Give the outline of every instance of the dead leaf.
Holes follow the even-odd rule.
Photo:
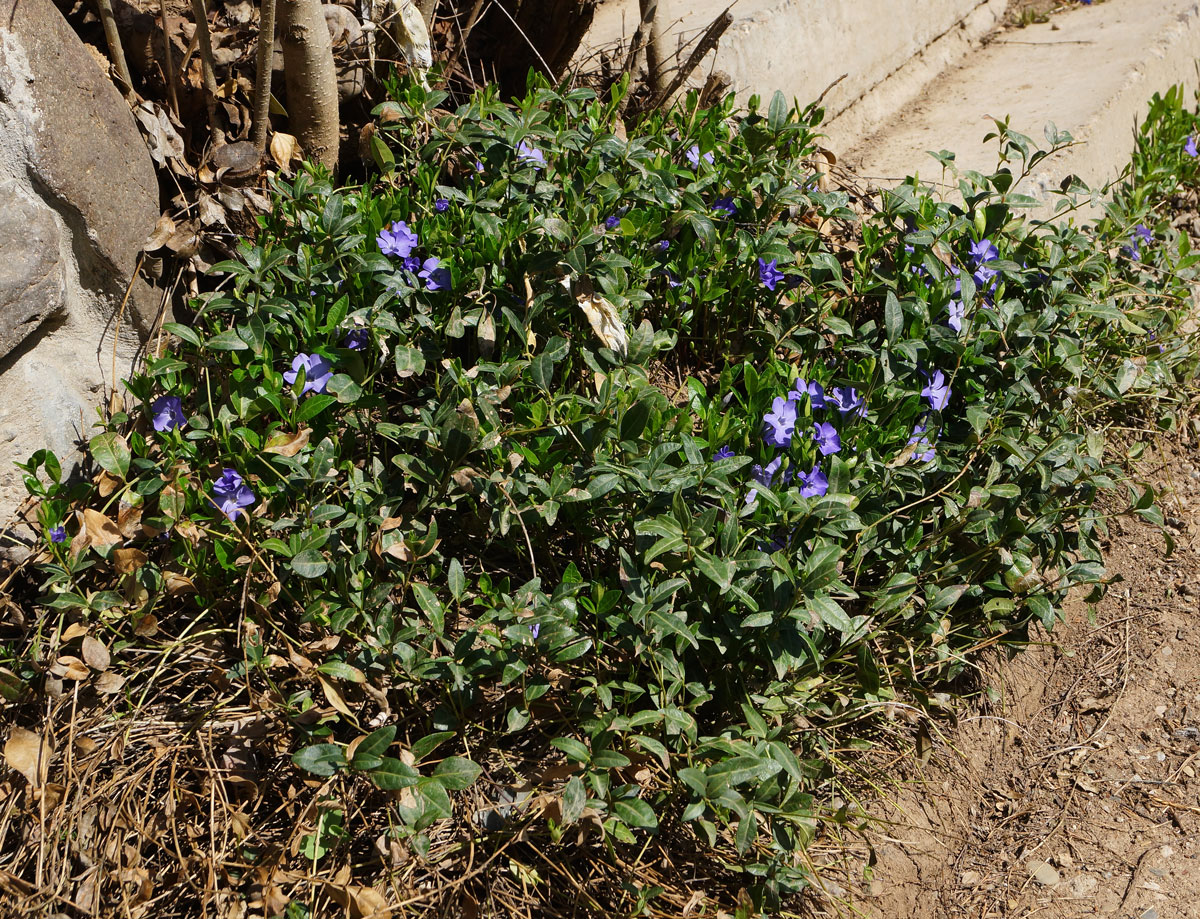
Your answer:
[[[117,525],[124,539],[133,539],[146,534],[141,524],[142,512],[142,506],[134,506],[122,503],[118,511]]]
[[[86,508],[83,512],[83,525],[88,544],[102,547],[116,544],[122,542],[122,536],[118,527],[112,520],[103,514],[91,508]]]
[[[135,634],[140,637],[149,637],[154,635],[158,630],[158,624],[157,619],[152,613],[148,613],[136,623],[134,630]]]
[[[298,142],[296,137],[290,134],[282,132],[275,132],[270,142],[270,154],[277,164],[285,173],[289,171],[290,162],[297,157],[297,148]]]
[[[182,159],[185,151],[183,139],[173,127],[166,111],[154,102],[143,101],[134,108],[133,112],[146,137],[148,149],[153,159],[160,165],[165,165],[169,159]]]
[[[95,683],[95,688],[98,693],[105,694],[113,694],[119,692],[126,682],[125,678],[113,672],[105,672],[100,674]]]
[[[196,592],[196,588],[191,578],[178,572],[166,572],[164,575],[164,583],[169,595],[173,596],[177,596]]]
[[[628,337],[622,321],[615,307],[604,298],[596,294],[578,294],[577,302],[587,318],[592,329],[603,345],[623,358],[628,352]]]
[[[165,247],[183,258],[190,258],[198,253],[202,242],[198,226],[190,221],[178,226],[175,232],[165,241]]]
[[[304,428],[295,434],[284,431],[278,432],[271,437],[263,448],[264,452],[271,453],[287,457],[293,457],[308,444],[311,433],[311,428]]]
[[[197,211],[201,224],[206,227],[225,223],[226,219],[225,209],[217,199],[210,195],[202,194],[197,203]]]
[[[61,636],[61,642],[65,644],[77,638],[87,635],[87,628],[84,624],[76,622],[69,625],[63,632]]]
[[[176,230],[176,224],[170,216],[164,213],[158,220],[152,233],[147,239],[144,245],[145,251],[153,251],[162,247],[166,241]]]
[[[64,655],[59,657],[50,669],[54,675],[62,678],[79,681],[87,678],[90,674],[90,670],[84,662],[76,656]]]
[[[83,639],[81,650],[82,657],[87,666],[96,671],[102,672],[108,669],[111,659],[108,649],[98,640],[90,635]]]
[[[115,569],[120,574],[129,574],[137,570],[145,564],[148,560],[146,553],[136,548],[120,548],[114,550],[112,554]]]
[[[4,747],[4,755],[6,764],[22,774],[31,786],[40,787],[46,783],[53,751],[49,740],[21,727],[14,727],[10,736]]]
[[[352,718],[353,714],[346,702],[337,689],[332,686],[324,677],[318,675],[318,679],[327,700],[333,708],[342,714]]]
[[[485,310],[477,325],[477,339],[480,356],[485,359],[490,358],[494,350],[496,338],[494,322],[489,312]]]

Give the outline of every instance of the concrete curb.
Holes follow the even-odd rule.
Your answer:
[[[926,150],[955,150],[959,170],[991,171],[997,163],[997,149],[981,140],[992,127],[991,118],[1011,117],[1011,127],[1043,143],[1043,126],[1050,121],[1082,143],[1039,165],[1022,189],[1046,200],[1066,176],[1075,174],[1094,187],[1116,178],[1128,161],[1134,145],[1134,130],[1150,96],[1181,83],[1189,101],[1198,86],[1196,61],[1200,54],[1200,1],[1168,0],[1151,5],[1139,0],[1108,0],[1104,5],[1081,7],[1055,17],[1050,24],[1003,32],[962,65],[935,82],[907,110],[897,112],[891,123],[855,146],[842,161],[864,177],[885,184],[911,174],[940,175],[940,166],[927,156]]]

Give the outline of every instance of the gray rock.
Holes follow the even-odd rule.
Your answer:
[[[127,104],[51,0],[0,0],[0,107],[0,176],[19,177],[22,170],[33,177],[36,189],[71,231],[71,242],[83,286],[96,289],[115,311],[134,272],[137,256],[159,215],[158,183],[151,160]],[[136,296],[134,318],[146,324],[154,318],[136,315],[139,301],[149,309],[157,298]]]
[[[39,200],[23,191],[15,181],[0,182],[0,359],[22,342],[48,318],[64,309],[65,279],[59,249],[59,232],[53,211]]]
[[[1085,898],[1091,896],[1099,884],[1099,880],[1095,877],[1091,875],[1081,873],[1070,879],[1069,884],[1070,896],[1077,898]]]
[[[1031,860],[1026,866],[1029,873],[1038,883],[1047,886],[1052,886],[1056,885],[1061,881],[1061,877],[1058,871],[1051,865],[1045,861],[1037,860]]]

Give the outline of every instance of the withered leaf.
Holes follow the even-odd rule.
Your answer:
[[[271,437],[263,448],[264,452],[280,455],[286,457],[292,457],[299,453],[308,444],[311,433],[311,428],[303,428],[299,432],[293,433],[282,431],[278,432]]]
[[[82,657],[87,666],[94,670],[102,672],[108,669],[111,660],[109,651],[99,640],[91,636],[87,636],[83,640],[81,650]]]
[[[112,520],[100,512],[87,507],[83,512],[83,524],[88,544],[102,547],[116,544],[122,541],[122,536],[118,527]]]
[[[90,671],[86,664],[79,658],[69,655],[64,655],[59,657],[51,668],[51,672],[60,677],[77,681],[86,679],[90,675]]]
[[[14,727],[10,736],[4,747],[4,755],[6,764],[22,774],[30,785],[40,787],[44,785],[47,778],[53,750],[49,739],[21,727]]]
[[[97,679],[95,685],[96,691],[102,694],[113,694],[120,691],[125,683],[125,678],[113,672],[109,671],[101,674]]]
[[[119,574],[129,574],[137,570],[147,562],[148,558],[145,552],[136,548],[120,548],[114,550],[112,556],[115,569]]]
[[[297,155],[297,138],[290,134],[276,131],[270,142],[270,152],[272,157],[281,169],[287,172],[290,164]]]

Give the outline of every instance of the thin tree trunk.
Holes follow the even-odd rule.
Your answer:
[[[261,0],[258,45],[256,55],[256,72],[252,142],[260,152],[265,151],[269,120],[272,73],[272,59],[275,28],[276,0]]]
[[[656,17],[659,0],[639,0],[642,28],[648,27],[649,34],[646,44],[646,56],[648,76],[647,81],[652,93],[656,95],[662,92],[664,85],[664,76],[663,71],[664,61],[663,42],[660,24]]]
[[[337,84],[331,42],[320,0],[278,0],[280,38],[283,51],[289,122],[308,156],[332,170],[336,169],[339,151],[339,118]]]
[[[123,47],[110,0],[96,0],[111,57],[118,77],[123,84],[120,91],[127,96],[133,90],[131,77],[124,54]]]
[[[206,97],[205,101],[209,122],[210,135],[215,145],[222,140],[222,133],[217,121],[217,89],[211,40],[204,0],[190,0],[196,24],[201,62],[202,79]]]

